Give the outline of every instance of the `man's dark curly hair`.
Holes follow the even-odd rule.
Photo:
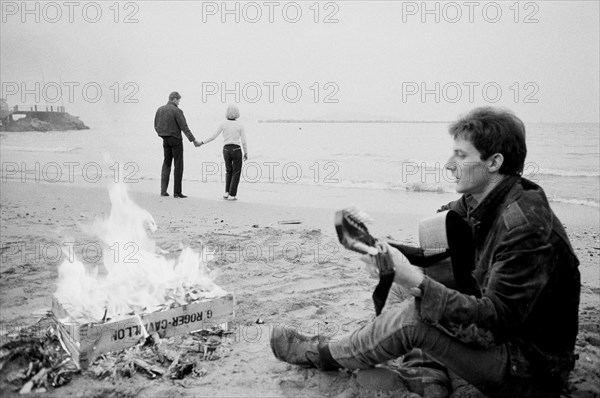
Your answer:
[[[502,175],[522,175],[527,150],[525,140],[525,127],[522,121],[509,110],[491,107],[481,107],[473,110],[461,117],[450,125],[449,132],[454,139],[459,138],[468,140],[481,154],[481,159],[484,160],[496,153],[501,153],[505,159],[499,171]]]

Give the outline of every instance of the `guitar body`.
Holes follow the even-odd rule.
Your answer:
[[[422,249],[395,243],[396,242],[387,242],[393,247],[397,249],[408,259],[410,263],[421,268],[424,274],[452,289],[462,291],[457,285],[452,261],[450,257],[450,251],[430,256],[424,257]],[[421,255],[414,253],[420,251]]]
[[[434,216],[421,221],[419,228],[420,247],[418,248],[390,244],[402,252],[407,258],[411,264],[421,267],[426,275],[448,287],[469,295],[479,297],[480,293],[472,273],[475,266],[475,252],[470,228],[467,222],[455,212],[450,210],[438,213]]]

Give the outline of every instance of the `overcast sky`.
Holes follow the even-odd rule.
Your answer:
[[[38,2],[2,1],[1,46],[1,75],[3,94],[10,104],[64,104],[70,112],[88,120],[151,120],[157,107],[166,102],[169,91],[178,90],[183,96],[181,105],[189,119],[221,118],[227,103],[238,102],[243,114],[263,118],[293,118],[334,117],[357,118],[383,117],[410,120],[449,120],[477,105],[501,105],[512,109],[528,122],[546,121],[599,122],[599,90],[599,1],[477,2],[326,1],[270,2],[228,2],[225,10],[222,2],[179,1],[93,2]]]

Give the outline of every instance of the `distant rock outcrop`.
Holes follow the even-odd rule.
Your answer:
[[[0,130],[12,132],[39,131],[54,131],[77,130],[90,129],[79,118],[66,112],[63,106],[55,107],[51,107],[48,111],[48,107],[44,110],[37,106],[30,106],[28,110],[24,110],[22,106],[16,106],[11,109],[3,98],[0,102]],[[17,119],[16,116],[25,116]]]
[[[17,120],[13,122],[7,127],[7,131],[17,132],[34,131],[48,131],[53,130],[52,125],[48,122],[42,121],[38,119],[34,118],[23,118]]]
[[[66,113],[56,113],[52,114],[48,114],[43,121],[35,117],[29,117],[29,116],[10,122],[4,130],[12,132],[39,131],[54,131],[79,130],[90,129],[79,118]]]

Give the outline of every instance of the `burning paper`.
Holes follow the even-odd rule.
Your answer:
[[[210,261],[210,255],[204,252],[198,253],[189,248],[184,248],[177,260],[167,258],[148,235],[147,228],[154,232],[157,227],[152,215],[132,201],[124,184],[117,184],[109,191],[112,205],[110,215],[105,219],[98,219],[90,228],[90,233],[99,239],[102,250],[102,266],[88,267],[76,258],[70,258],[62,263],[59,269],[58,287],[55,296],[60,302],[68,307],[70,315],[79,318],[90,318],[96,321],[137,313],[146,313],[166,308],[173,303],[181,305],[197,299],[208,299],[225,296],[226,292],[212,281],[206,262]],[[115,255],[115,244],[121,249],[120,255]]]

